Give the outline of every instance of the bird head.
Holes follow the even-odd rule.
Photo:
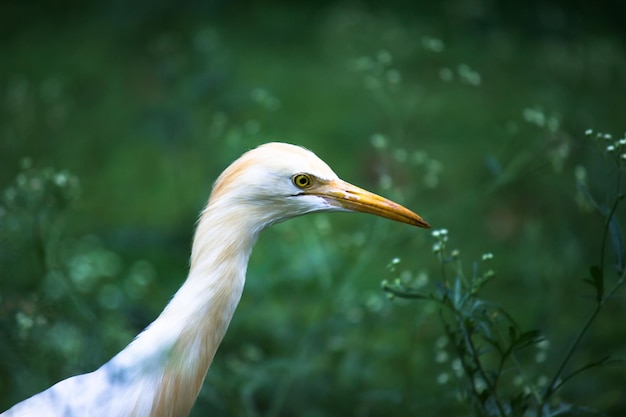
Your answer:
[[[429,228],[429,224],[417,214],[394,202],[341,180],[327,164],[310,151],[298,146],[282,143],[267,143],[247,152],[229,166],[216,181],[209,203],[209,207],[213,204],[225,204],[230,207],[239,206],[261,223],[261,228],[294,217],[308,213],[322,211],[351,211],[368,213],[420,227]]]

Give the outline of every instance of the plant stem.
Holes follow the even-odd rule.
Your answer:
[[[475,346],[472,340],[468,330],[463,320],[462,315],[461,317],[457,311],[457,324],[462,331],[464,341],[469,351],[476,368],[483,379],[490,393],[490,395],[493,399],[498,409],[499,415],[503,417],[506,416],[504,408],[497,396],[496,387],[486,374]]]
[[[547,387],[539,406],[538,417],[543,416],[543,408],[552,395],[562,384],[557,383],[569,361],[598,315],[604,305],[622,285],[626,279],[626,271],[622,271],[622,274],[615,285],[598,301],[594,310],[588,318],[572,343],[560,365]],[[604,267],[606,242],[609,231],[610,223],[620,202],[624,199],[624,195],[620,194],[616,199],[606,219],[603,234],[600,257],[600,269],[604,280]]]

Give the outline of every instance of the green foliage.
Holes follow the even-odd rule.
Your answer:
[[[623,285],[626,280],[626,268],[624,261],[623,235],[617,221],[616,214],[626,195],[622,179],[626,173],[626,137],[606,146],[607,158],[612,167],[605,181],[606,189],[599,192],[608,198],[608,207],[597,203],[586,188],[584,192],[605,220],[600,240],[599,263],[589,268],[589,277],[582,280],[595,289],[595,304],[588,318],[581,325],[580,329],[549,379],[532,380],[537,371],[536,364],[529,360],[526,352],[531,346],[545,351],[547,341],[538,329],[523,331],[506,310],[482,298],[483,286],[496,275],[489,266],[494,256],[490,253],[483,254],[480,262],[473,265],[471,277],[467,278],[457,249],[448,250],[448,230],[442,229],[433,231],[432,235],[436,240],[432,248],[441,265],[441,277],[434,290],[426,291],[412,283],[396,277],[391,283],[383,280],[383,289],[393,297],[434,302],[441,307],[439,313],[448,348],[453,358],[453,370],[460,383],[459,398],[475,416],[499,416],[605,415],[602,410],[595,411],[583,404],[572,405],[557,397],[557,393],[575,376],[601,366],[612,364],[626,365],[626,358],[615,359],[609,354],[582,365],[570,363],[601,311]],[[617,262],[609,268],[605,252],[610,241]],[[400,261],[396,258],[389,264],[391,273],[395,272]],[[614,278],[607,284],[606,269],[612,270]],[[596,134],[595,139],[606,138],[611,141],[610,135]],[[579,188],[585,188],[585,184],[579,183]]]
[[[527,2],[523,9],[484,0],[447,2],[375,3],[333,2],[252,3],[228,2],[66,4],[62,15],[28,2],[16,2],[0,14],[0,188],[21,197],[10,204],[4,194],[0,219],[0,410],[73,374],[87,372],[108,360],[158,315],[185,277],[194,222],[218,173],[245,150],[272,139],[298,143],[315,151],[343,178],[411,207],[438,229],[445,224],[464,251],[455,251],[437,235],[438,253],[429,257],[430,234],[382,220],[356,215],[315,215],[279,225],[263,233],[251,259],[245,293],[192,415],[263,416],[418,416],[467,415],[470,407],[498,413],[497,397],[505,412],[538,409],[542,396],[549,397],[544,412],[571,403],[616,416],[625,414],[623,368],[594,369],[626,355],[626,338],[616,324],[626,311],[615,288],[615,270],[624,260],[620,229],[625,221],[622,204],[611,214],[616,196],[598,190],[615,190],[619,142],[593,131],[586,141],[577,133],[590,126],[621,130],[625,96],[622,12],[594,5]],[[402,291],[444,299],[451,305],[388,300],[376,283],[389,259],[398,258],[390,285],[399,277]],[[557,380],[551,382],[594,302],[603,305],[580,338]],[[590,152],[589,139],[603,152],[600,159]],[[525,329],[542,329],[543,341]],[[473,265],[461,265],[461,260],[478,259]],[[34,162],[19,166],[26,155]],[[498,256],[481,256],[486,248]]]
[[[153,266],[146,261],[137,261],[125,269],[119,255],[104,248],[100,239],[94,236],[71,238],[66,237],[66,224],[75,211],[80,194],[79,180],[67,171],[50,168],[36,168],[30,159],[25,159],[13,184],[4,190],[0,207],[0,255],[3,271],[0,293],[0,329],[5,357],[0,370],[3,399],[14,402],[24,398],[21,392],[33,387],[45,388],[50,384],[49,375],[70,374],[98,365],[101,357],[112,353],[136,331],[116,313],[143,298],[154,276]],[[27,370],[33,361],[42,365],[36,372]]]
[[[22,170],[16,178],[13,185],[5,189],[2,196],[0,208],[0,235],[3,259],[5,264],[23,253],[29,253],[28,249],[29,245],[37,255],[32,264],[18,264],[30,269],[30,273],[18,274],[7,274],[4,279],[16,283],[21,282],[34,274],[45,272],[48,264],[53,263],[54,259],[49,258],[50,250],[58,244],[62,228],[67,219],[67,210],[73,206],[79,198],[80,188],[77,178],[65,171],[57,171],[51,168],[43,169],[34,169],[30,159],[22,159]]]

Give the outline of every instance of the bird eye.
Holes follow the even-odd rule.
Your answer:
[[[292,182],[298,187],[302,189],[307,188],[312,185],[312,180],[310,176],[306,174],[297,174],[292,177]]]

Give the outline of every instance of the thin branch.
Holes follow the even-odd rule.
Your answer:
[[[619,364],[626,365],[626,359],[616,359],[610,360],[608,356],[596,361],[592,362],[585,365],[572,372],[561,380],[555,385],[554,391],[558,391],[565,383],[584,371],[597,367],[609,365]]]
[[[557,386],[562,386],[556,383],[560,379],[565,367],[569,361],[598,315],[605,303],[619,288],[624,282],[626,278],[626,271],[624,271],[617,282],[598,302],[594,310],[588,318],[579,332],[568,350],[554,376],[548,385],[543,397],[540,407],[539,416],[541,417],[543,407],[547,402],[553,393],[557,390]],[[611,219],[614,215],[619,204],[623,199],[625,195],[621,195],[615,201],[605,223],[604,232],[602,241],[601,258],[601,262],[604,263],[604,253],[608,230]],[[603,263],[599,266],[603,271]]]
[[[462,318],[457,315],[457,323],[462,332],[463,338],[477,369],[484,381],[498,409],[500,415],[504,417],[506,414],[503,406],[497,396],[496,389],[492,382],[486,374],[479,357],[477,350],[465,325]]]

